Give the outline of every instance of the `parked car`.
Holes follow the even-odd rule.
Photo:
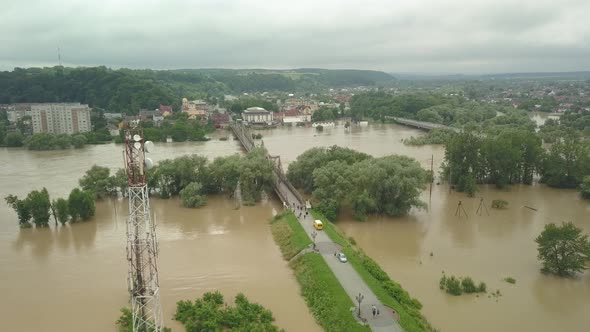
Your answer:
[[[338,253],[337,257],[339,261],[343,263],[347,262],[347,258],[344,253],[340,252],[341,253]]]

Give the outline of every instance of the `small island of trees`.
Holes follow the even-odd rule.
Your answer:
[[[314,199],[318,201],[316,208],[331,220],[335,220],[341,208],[345,205],[351,206],[356,218],[363,220],[370,214],[383,214],[391,216],[398,216],[407,214],[412,207],[424,208],[425,204],[419,199],[420,192],[424,189],[428,179],[427,172],[421,168],[417,161],[408,157],[395,155],[377,158],[346,148],[335,146],[328,148],[313,148],[303,153],[294,162],[289,165],[287,176],[294,186],[312,194]]]

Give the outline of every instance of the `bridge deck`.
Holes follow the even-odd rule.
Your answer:
[[[417,128],[426,130],[439,129],[446,129],[458,132],[460,131],[460,129],[440,124],[428,122],[418,121],[409,119],[387,116],[384,118],[390,119],[396,122],[396,123]]]

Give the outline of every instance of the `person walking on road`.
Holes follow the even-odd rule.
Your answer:
[[[377,311],[377,309],[375,305],[372,305],[372,310],[373,318],[375,318]]]

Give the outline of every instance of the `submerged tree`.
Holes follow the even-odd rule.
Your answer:
[[[50,216],[50,209],[51,205],[49,195],[45,187],[40,191],[34,190],[28,194],[27,198],[28,204],[30,208],[33,221],[37,227],[44,227],[48,226]]]
[[[185,188],[180,191],[180,196],[183,206],[191,208],[197,208],[205,205],[207,202],[206,196],[202,195],[202,187],[200,183],[192,182],[185,187]]]
[[[117,191],[114,184],[114,178],[110,176],[110,172],[109,168],[95,165],[85,173],[85,174],[79,181],[80,187],[85,191],[92,192],[96,198],[101,199]]]
[[[78,219],[87,220],[94,216],[95,212],[95,204],[93,196],[90,192],[83,191],[78,188],[74,188],[71,192],[68,199],[68,210],[70,215],[73,222],[77,221]]]
[[[29,222],[32,216],[30,206],[26,199],[22,200],[17,197],[19,196],[11,195],[5,196],[5,200],[9,206],[13,208],[17,213],[20,227],[25,228],[30,226]]]
[[[582,234],[582,230],[570,222],[558,226],[552,223],[545,225],[543,232],[534,240],[538,245],[538,257],[543,263],[542,271],[544,272],[556,274],[560,276],[571,276],[586,269],[589,261],[590,263],[590,241],[587,234]]]
[[[68,205],[68,201],[62,198],[58,198],[60,199],[54,200],[52,202],[52,212],[55,218],[63,225],[68,221],[69,217]]]

